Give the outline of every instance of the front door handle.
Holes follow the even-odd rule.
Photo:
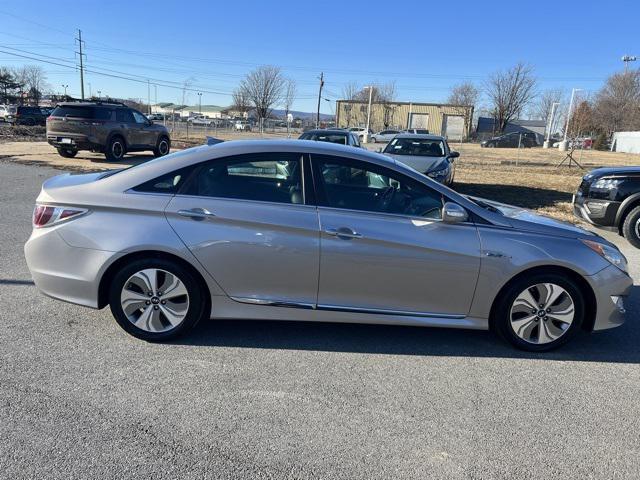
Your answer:
[[[194,208],[192,209],[182,209],[177,211],[178,215],[185,217],[191,218],[195,220],[203,220],[212,217],[216,215],[203,208]]]
[[[345,227],[341,227],[336,229],[334,228],[325,229],[325,233],[329,235],[339,237],[337,238],[347,239],[362,238],[362,234],[359,233],[349,228]]]

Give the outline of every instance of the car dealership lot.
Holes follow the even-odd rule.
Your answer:
[[[124,334],[106,310],[94,311],[51,300],[35,292],[21,249],[29,235],[31,210],[43,179],[61,172],[51,168],[0,162],[0,264],[1,337],[0,344],[0,470],[6,478],[37,477],[55,478],[120,477],[126,476],[236,478],[528,478],[636,478],[640,470],[640,405],[640,348],[640,288],[635,286],[628,304],[628,323],[617,330],[579,337],[558,351],[537,355],[517,352],[488,333],[420,328],[273,322],[207,322],[179,342],[161,345],[147,344]],[[640,281],[640,253],[615,235],[605,234],[627,254],[636,284]]]

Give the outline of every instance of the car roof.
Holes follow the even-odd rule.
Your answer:
[[[415,139],[438,140],[444,140],[444,137],[430,134],[423,134],[405,133],[401,133],[395,136],[395,138],[404,138]]]
[[[303,134],[316,133],[325,133],[338,134],[347,135],[352,132],[350,132],[345,130],[337,129],[314,129],[303,133]]]

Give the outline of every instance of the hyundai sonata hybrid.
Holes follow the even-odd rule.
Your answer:
[[[131,335],[150,341],[164,341],[185,333],[203,318],[352,322],[493,330],[517,347],[538,352],[566,343],[579,330],[604,330],[624,323],[624,300],[632,285],[624,255],[612,244],[593,233],[510,206],[461,195],[392,158],[359,149],[312,141],[234,141],[184,150],[123,170],[84,174],[64,174],[45,181],[33,214],[33,232],[25,247],[26,260],[38,289],[51,297],[98,309],[109,305],[118,324]]]

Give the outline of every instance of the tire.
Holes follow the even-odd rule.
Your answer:
[[[108,161],[121,161],[124,157],[126,153],[126,145],[123,138],[120,136],[116,135],[111,137],[107,144],[105,152],[105,156]]]
[[[629,243],[635,247],[640,249],[640,206],[635,206],[626,216],[622,228],[622,233]]]
[[[584,297],[579,287],[570,277],[556,273],[539,273],[520,278],[514,281],[504,290],[499,299],[491,321],[492,328],[504,339],[519,349],[535,352],[552,350],[568,342],[580,329],[584,319],[585,309]],[[552,284],[554,295],[563,290],[550,305],[546,305],[543,298],[551,289],[538,287],[545,284]],[[526,291],[536,304],[527,301]],[[557,312],[557,317],[552,315]]]
[[[495,148],[495,144],[494,143],[490,143],[485,146],[488,148]]]
[[[74,149],[64,148],[58,148],[57,150],[60,156],[64,157],[65,158],[73,158],[77,155],[78,151],[78,150]]]
[[[169,260],[149,258],[138,260],[126,265],[116,273],[112,281],[109,296],[110,309],[117,323],[129,334],[140,339],[153,342],[166,341],[176,338],[190,331],[205,314],[208,303],[198,281],[188,269],[177,263]],[[156,272],[156,280],[154,283],[151,272]],[[174,279],[180,283],[173,289]],[[162,288],[170,288],[165,292],[161,292]]]
[[[153,151],[155,157],[160,157],[166,155],[170,152],[170,139],[166,136],[159,137],[156,145]]]

